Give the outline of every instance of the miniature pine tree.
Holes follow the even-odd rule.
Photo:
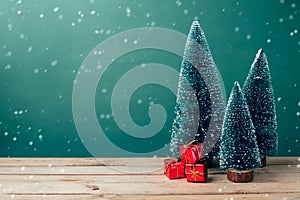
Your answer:
[[[249,72],[248,76],[243,86],[243,90],[245,97],[251,116],[255,129],[257,141],[261,156],[264,161],[262,161],[262,168],[265,164],[265,156],[272,156],[276,154],[278,145],[278,138],[276,130],[277,127],[275,106],[273,90],[271,83],[271,79],[269,67],[266,55],[261,48],[258,52]]]
[[[179,146],[187,143],[194,139],[195,140],[202,143],[204,139],[209,126],[210,121],[211,109],[210,95],[207,87],[204,81],[199,73],[195,67],[189,62],[184,60],[181,66],[178,91],[176,104],[175,109],[175,118],[173,122],[172,133],[171,149],[174,155],[179,156]]]
[[[224,114],[225,106],[225,96],[221,78],[220,77],[216,66],[214,62],[204,33],[198,21],[194,21],[192,24],[187,39],[183,59],[179,76],[179,80],[175,114],[176,116],[173,124],[171,142],[171,151],[174,155],[178,155],[179,151],[179,146],[187,143],[194,139],[196,142],[204,142],[204,153],[208,154],[215,144],[218,139],[221,132],[221,126]]]
[[[259,156],[259,152],[256,139],[255,131],[248,108],[239,84],[238,82],[235,82],[229,98],[227,106],[223,125],[223,129],[221,137],[220,156],[220,168],[224,170],[229,169],[228,174],[228,179],[234,182],[250,182],[253,178],[253,172],[251,169],[259,167],[260,163]],[[235,171],[238,171],[238,174],[243,174],[240,172],[250,170],[250,177],[243,177],[244,175],[238,178],[229,177],[229,174],[233,175]]]

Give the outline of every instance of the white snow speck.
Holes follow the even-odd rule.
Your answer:
[[[25,170],[25,166],[22,166],[21,169],[21,171],[24,171]]]
[[[34,69],[34,74],[35,74],[39,73],[39,69],[37,68]]]
[[[284,19],[283,18],[279,18],[278,22],[279,20],[279,23],[283,23]]]
[[[282,99],[282,97],[278,97],[277,100],[279,103]]]
[[[235,27],[234,30],[235,32],[239,32],[240,28],[239,27]]]
[[[11,69],[11,65],[9,64],[8,64],[3,68],[6,70]]]
[[[247,34],[246,37],[247,40],[250,40],[251,39],[251,35],[249,34]]]
[[[6,132],[8,131],[4,132],[4,136],[8,136],[8,132]]]
[[[43,135],[39,135],[38,137],[41,142],[43,139]]]
[[[300,108],[300,102],[299,100],[298,105]]]
[[[220,188],[219,187],[218,192],[222,192],[222,190],[224,189]]]
[[[13,141],[16,141],[17,139],[17,137],[13,137]]]
[[[23,11],[19,10],[17,12],[18,15],[22,14],[22,12]]]
[[[145,17],[146,16],[148,18],[151,16],[150,13],[146,13]]]
[[[300,116],[300,112],[297,112],[296,115],[299,116]]]
[[[292,8],[295,8],[296,6],[295,2],[294,4],[293,2],[291,5]]]
[[[128,41],[128,39],[126,37],[123,41],[125,42],[123,43],[127,43]]]
[[[90,15],[92,15],[96,14],[96,11],[95,10],[91,10],[90,13]]]
[[[188,9],[184,9],[183,13],[186,15],[188,14]]]
[[[182,4],[183,3],[179,0],[177,0],[176,3],[176,4],[179,8]]]
[[[267,39],[267,43],[271,43],[271,39]]]
[[[126,7],[126,16],[129,17],[131,16],[131,11],[130,7]]]
[[[29,141],[29,145],[32,146],[33,145],[33,141]]]
[[[104,88],[100,91],[102,91],[102,93],[107,93],[107,89]]]
[[[285,0],[279,0],[280,3],[283,4],[285,3]]]
[[[20,34],[19,38],[20,36],[20,39],[24,39],[25,38],[25,34]]]
[[[138,99],[137,103],[140,104],[143,102],[142,99]]]
[[[133,43],[136,44],[139,42],[136,40],[134,40]]]
[[[58,62],[57,60],[53,60],[50,64],[52,65],[50,66],[55,66],[59,63]]]
[[[294,19],[294,16],[293,15],[289,15],[289,19],[292,20]]]
[[[59,9],[59,7],[55,7],[54,9],[53,7],[53,12],[57,12]]]
[[[42,12],[39,16],[40,18],[44,18],[44,14]]]
[[[63,19],[64,16],[61,14],[58,16],[58,19],[61,19],[59,20]]]
[[[10,51],[8,51],[5,55],[5,57],[9,57],[12,56],[12,52]]]
[[[32,52],[33,47],[31,46],[29,46],[27,50],[28,53]]]

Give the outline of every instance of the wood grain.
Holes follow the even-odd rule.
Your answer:
[[[105,158],[101,159],[87,158],[0,158],[0,199],[45,199],[76,199],[83,199],[87,200],[94,199],[175,199],[213,199],[228,199],[226,200],[236,199],[300,199],[300,160],[296,157],[277,157],[268,159],[266,168],[255,170],[255,176],[253,181],[249,183],[233,183],[227,180],[225,172],[215,168],[208,170],[208,183],[188,183],[185,179],[173,180],[169,180],[163,173],[163,158]]]

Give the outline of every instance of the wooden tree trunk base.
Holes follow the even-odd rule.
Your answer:
[[[260,158],[260,167],[262,168],[266,166],[266,161],[267,163],[266,159],[266,156],[265,155],[261,155]]]
[[[242,183],[251,182],[253,180],[254,176],[254,171],[252,170],[240,171],[228,170],[227,175],[227,179],[233,182],[238,183]]]

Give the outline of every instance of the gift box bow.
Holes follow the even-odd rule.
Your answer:
[[[192,170],[188,170],[190,171],[185,174],[190,174],[193,176],[191,177],[195,179],[196,182],[197,176],[200,177],[205,174],[201,172],[196,170],[190,169]]]

